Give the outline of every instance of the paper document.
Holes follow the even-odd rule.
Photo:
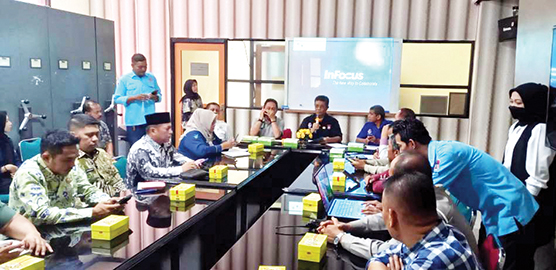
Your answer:
[[[232,149],[222,152],[223,155],[230,158],[247,157],[250,155],[250,154],[247,149],[233,148]]]
[[[327,146],[329,146],[333,148],[347,148],[347,145],[339,143],[328,143]]]

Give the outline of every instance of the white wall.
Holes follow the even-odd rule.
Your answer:
[[[556,0],[521,0],[519,6],[517,43],[516,54],[515,85],[517,85],[528,82],[536,82],[548,85],[549,81],[550,62],[552,41],[552,30],[554,25],[556,25]]]

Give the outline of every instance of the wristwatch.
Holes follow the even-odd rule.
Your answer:
[[[341,238],[347,233],[344,232],[340,232],[342,233],[337,234],[335,238],[334,239],[334,245],[338,246],[340,243]]]

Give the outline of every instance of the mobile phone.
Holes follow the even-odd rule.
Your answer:
[[[130,194],[126,196],[125,197],[120,199],[118,202],[118,204],[126,204],[132,197],[132,195]]]
[[[195,161],[195,163],[197,166],[201,166],[207,159],[199,159]]]

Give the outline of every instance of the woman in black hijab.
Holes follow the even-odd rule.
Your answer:
[[[556,175],[554,159],[556,152],[546,146],[546,117],[548,97],[548,89],[545,85],[534,83],[525,83],[509,91],[510,99],[510,105],[509,109],[513,118],[517,120],[509,129],[508,139],[505,150],[503,164],[518,178],[524,183],[528,190],[536,199],[540,207],[533,220],[535,228],[535,243],[537,248],[546,244],[554,237],[555,227],[556,191],[555,186]]]
[[[21,163],[20,157],[16,152],[13,143],[7,134],[12,128],[12,124],[6,112],[4,111],[0,111],[0,194],[8,194],[13,175],[14,175]]]
[[[190,118],[194,111],[199,108],[203,109],[203,103],[201,98],[198,92],[198,82],[194,79],[189,79],[185,82],[183,90],[184,95],[181,100],[182,104],[182,126],[185,130],[185,125]]]

